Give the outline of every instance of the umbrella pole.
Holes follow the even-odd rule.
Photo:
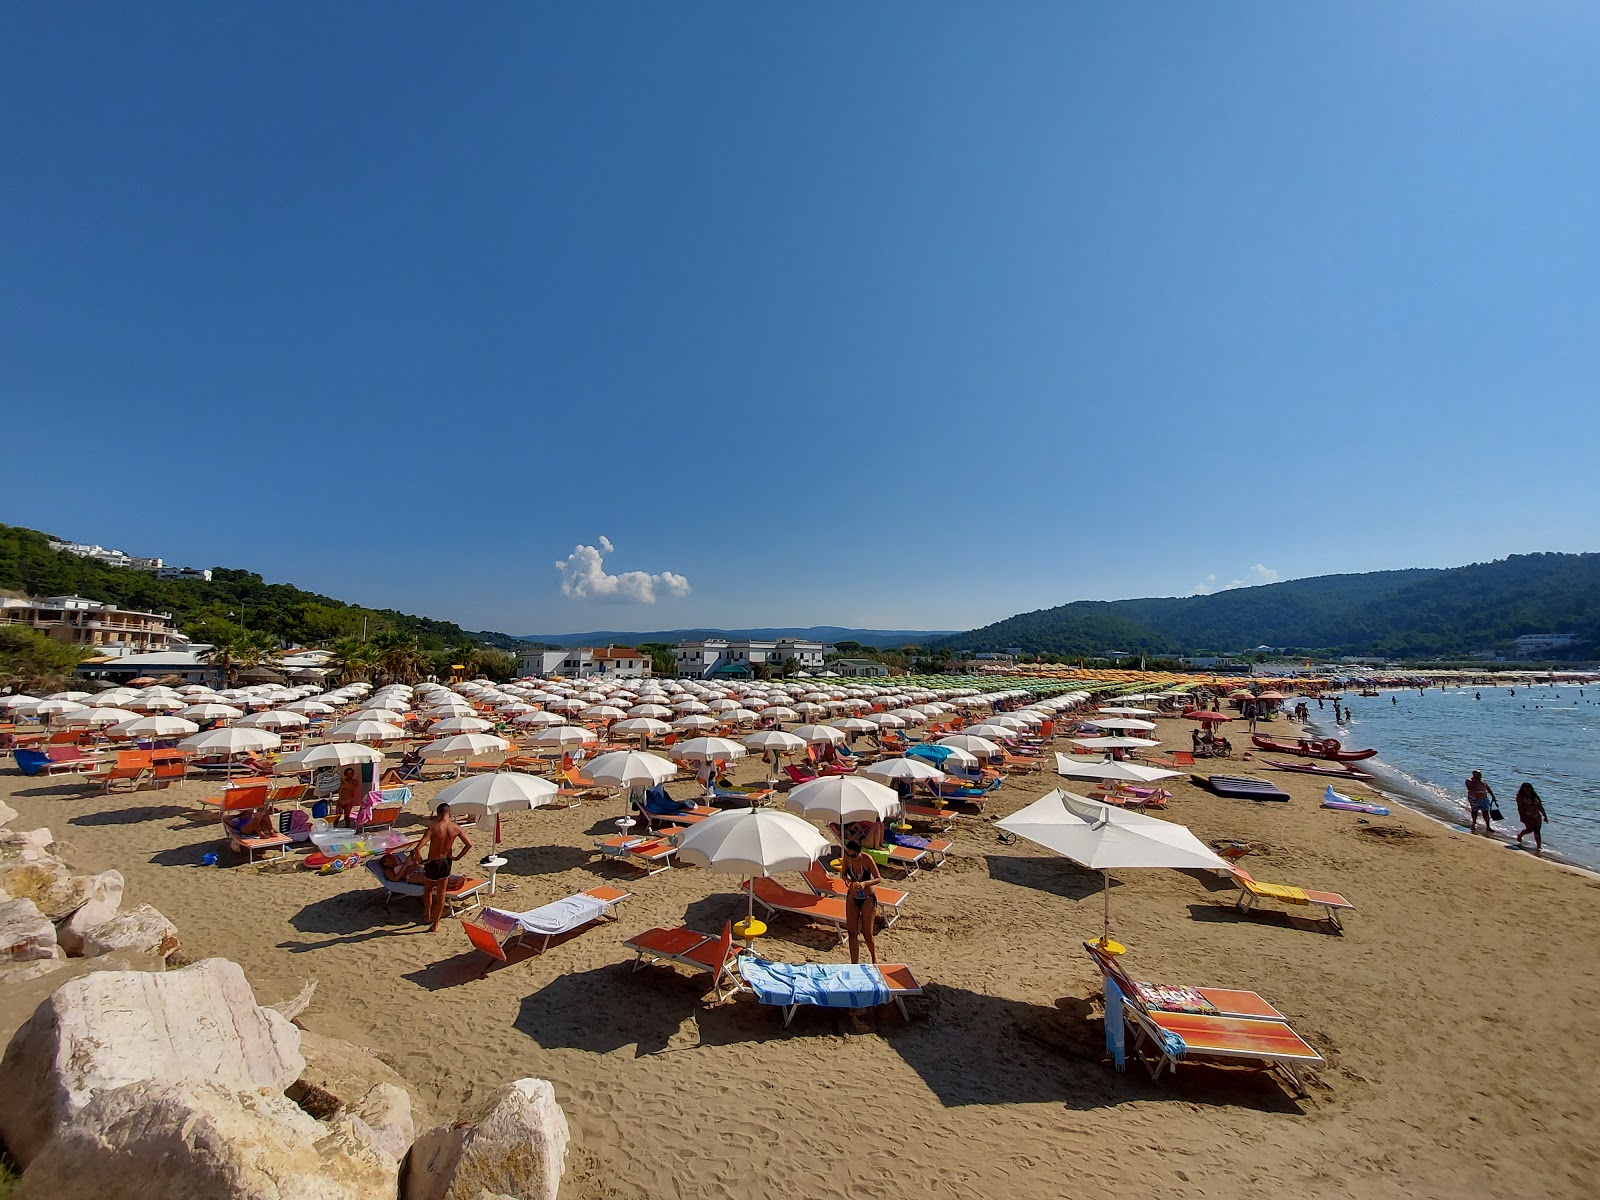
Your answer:
[[[1109,933],[1110,897],[1109,887],[1110,883],[1109,871],[1102,871],[1102,887],[1104,900],[1102,948],[1106,947],[1110,942]]]

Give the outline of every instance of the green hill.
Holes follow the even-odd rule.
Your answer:
[[[242,631],[268,635],[286,644],[320,645],[363,635],[375,643],[403,641],[426,653],[486,647],[512,651],[528,644],[503,633],[465,631],[455,624],[388,610],[361,607],[285,584],[267,583],[258,573],[214,567],[212,581],[159,580],[146,571],[110,566],[50,548],[50,535],[27,529],[0,524],[0,587],[32,596],[75,595],[140,610],[172,613],[179,630],[200,641],[236,637]]]
[[[1600,554],[1548,554],[1515,555],[1505,560],[1447,569],[1421,569],[1316,577],[1201,596],[1077,602],[1023,614],[939,642],[939,649],[983,651],[1015,646],[1029,652],[1092,657],[1112,650],[1160,655],[1204,651],[1231,653],[1266,645],[1300,651],[1424,657],[1465,655],[1488,650],[1507,651],[1520,634],[1571,631],[1600,647]]]

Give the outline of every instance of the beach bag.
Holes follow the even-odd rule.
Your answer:
[[[1504,817],[1496,802],[1492,803],[1489,814],[1492,819],[1496,821],[1503,821]]]

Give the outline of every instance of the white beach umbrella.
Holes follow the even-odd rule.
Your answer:
[[[779,765],[780,756],[784,754],[804,750],[808,744],[806,740],[793,734],[779,730],[766,730],[749,735],[742,739],[745,746],[749,749],[761,751],[764,755],[771,753],[774,773]],[[777,782],[775,773],[771,782]]]
[[[190,704],[179,711],[180,716],[193,720],[229,720],[245,716],[242,710],[225,704],[207,703]]]
[[[730,762],[743,758],[747,752],[746,748],[738,742],[718,737],[698,737],[679,743],[674,748],[675,754],[684,761],[701,763],[712,762]]]
[[[823,743],[836,744],[845,740],[847,734],[836,726],[826,725],[806,724],[798,727],[791,731],[792,735],[803,740],[806,744],[818,744]]]
[[[565,719],[558,714],[542,711],[534,711],[513,718],[513,723],[520,726],[525,726],[538,728],[565,724]]]
[[[1160,741],[1135,737],[1090,737],[1072,739],[1073,744],[1090,749],[1110,750],[1115,749],[1136,749],[1157,747],[1161,745]]]
[[[1006,819],[996,823],[996,827],[1038,843],[1089,869],[1101,871],[1105,899],[1102,944],[1109,943],[1110,871],[1135,868],[1226,869],[1227,864],[1182,825],[1100,803],[1056,789]]]
[[[1101,719],[1097,717],[1090,720],[1091,724],[1101,729],[1125,731],[1136,731],[1140,732],[1153,730],[1158,727],[1152,722],[1131,718],[1117,718]]]
[[[494,722],[478,717],[461,716],[448,718],[433,722],[428,728],[428,733],[436,736],[460,733],[469,733],[482,732],[493,728]]]
[[[68,690],[49,694],[45,698],[51,700],[82,701],[92,698],[92,693],[81,691]]]
[[[280,737],[266,730],[236,727],[226,727],[195,734],[182,740],[178,746],[202,754],[221,754],[231,756],[236,754],[275,749],[280,745]]]
[[[795,815],[768,809],[752,808],[721,812],[695,824],[680,839],[677,854],[678,860],[719,873],[736,874],[746,880],[789,871],[802,871],[829,850],[829,841],[807,822]],[[751,888],[746,920],[753,919],[753,892]]]
[[[112,726],[108,732],[116,738],[160,738],[175,737],[198,732],[198,724],[182,718],[157,714],[143,717]]]
[[[1137,717],[1159,715],[1156,711],[1145,708],[1124,706],[1102,706],[1096,711],[1111,716],[1124,716]]]
[[[305,773],[326,767],[337,768],[341,766],[382,762],[383,753],[372,747],[351,742],[336,742],[323,744],[284,756],[277,761],[274,768],[274,773],[285,775]]]
[[[890,712],[875,713],[867,719],[875,725],[882,728],[903,728],[906,723],[904,719]]]
[[[535,747],[548,748],[570,749],[597,742],[599,737],[594,731],[577,726],[560,725],[542,729],[530,739]]]
[[[799,714],[794,710],[780,704],[769,707],[764,712],[764,716],[769,719],[781,722],[793,721],[799,719]]]
[[[704,714],[692,713],[678,718],[671,723],[673,728],[691,731],[715,728],[721,723],[715,719]]]
[[[671,732],[671,726],[665,722],[651,717],[634,717],[617,723],[612,727],[611,734],[629,737],[639,737],[642,742],[653,736],[665,736]]]
[[[139,720],[140,714],[128,710],[111,707],[89,708],[64,715],[61,720],[62,725],[70,727],[101,728]]]
[[[400,739],[406,736],[405,731],[399,727],[386,722],[364,719],[343,721],[327,732],[329,738],[348,741],[377,742]]]
[[[901,812],[902,804],[899,795],[891,788],[872,780],[852,775],[820,778],[800,785],[791,790],[784,799],[786,807],[810,821],[837,824],[842,831],[847,823],[862,821],[885,822]]]
[[[602,704],[583,709],[579,714],[583,719],[596,720],[607,723],[623,719],[628,715],[625,711],[614,706]]]
[[[276,709],[245,716],[236,723],[240,726],[273,729],[297,728],[309,724],[309,718],[300,713],[284,709]]]
[[[464,733],[450,736],[431,742],[422,747],[421,753],[426,757],[447,758],[475,758],[484,757],[507,750],[510,744],[506,739],[482,733]]]
[[[998,756],[1003,752],[1001,746],[982,736],[970,734],[956,734],[939,740],[936,744],[962,750],[970,754],[990,758]]]
[[[628,715],[633,718],[641,718],[664,719],[672,716],[673,710],[667,706],[656,703],[639,703],[631,707],[628,711]]]
[[[150,712],[165,712],[176,711],[186,706],[181,698],[168,695],[141,695],[123,702],[121,706],[135,711]]]
[[[89,706],[74,700],[46,698],[35,702],[26,710],[37,716],[47,716],[51,717],[69,714],[82,711]]]
[[[133,689],[112,689],[96,696],[84,703],[91,707],[121,707],[125,701],[135,697],[139,694]],[[12,696],[0,699],[0,707],[9,706],[8,702],[19,702],[27,697]]]
[[[926,762],[919,759],[901,757],[885,759],[868,765],[862,769],[864,774],[876,779],[902,779],[916,781],[935,782],[944,779],[944,773]]]
[[[654,786],[671,778],[679,772],[676,764],[659,756],[639,751],[627,750],[607,753],[598,756],[586,764],[586,774],[596,782],[635,790]]]
[[[1099,779],[1126,782],[1147,783],[1180,776],[1181,772],[1157,768],[1135,763],[1110,760],[1075,760],[1072,756],[1056,753],[1057,774],[1063,777],[1083,779]]]
[[[842,730],[847,734],[855,734],[875,731],[877,727],[872,721],[858,717],[845,717],[827,723],[832,727]]]
[[[373,721],[390,724],[398,724],[403,718],[403,710],[394,710],[381,707],[374,707],[368,706],[350,715],[349,720],[362,720]]]
[[[469,778],[448,785],[432,799],[435,804],[448,803],[456,812],[486,815],[497,815],[504,812],[533,809],[549,802],[560,791],[557,784],[535,776],[514,772],[498,772]]]

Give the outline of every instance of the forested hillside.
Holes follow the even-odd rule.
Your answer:
[[[452,623],[386,610],[364,608],[284,584],[269,584],[254,572],[216,567],[211,582],[158,580],[149,572],[110,566],[49,548],[50,535],[0,524],[0,587],[30,596],[71,594],[137,609],[172,613],[180,630],[199,641],[231,640],[243,633],[265,633],[288,644],[318,645],[363,635],[374,642],[403,640],[424,652],[487,646],[510,650],[525,644],[505,634],[466,631]]]
[[[1317,577],[1198,596],[1100,602],[1082,601],[1019,615],[939,642],[939,649],[980,651],[1015,646],[1029,652],[1073,656],[1099,655],[1113,650],[1154,654],[1246,651],[1260,644],[1296,650],[1411,657],[1459,655],[1510,648],[1517,636],[1528,633],[1573,632],[1587,639],[1590,655],[1600,643],[1600,554],[1532,554],[1451,569],[1422,569]]]

